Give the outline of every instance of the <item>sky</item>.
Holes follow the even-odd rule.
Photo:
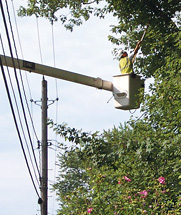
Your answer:
[[[110,33],[110,25],[116,23],[116,19],[110,15],[104,20],[93,18],[79,27],[75,27],[74,32],[69,32],[62,26],[60,22],[55,23],[53,27],[53,38],[52,35],[52,27],[48,20],[32,17],[21,18],[16,16],[17,23],[20,41],[19,43],[15,19],[13,13],[13,8],[11,2],[13,2],[16,11],[21,4],[25,5],[27,1],[18,0],[8,1],[13,30],[19,58],[22,59],[51,66],[54,66],[54,59],[55,61],[55,67],[96,78],[99,77],[104,80],[111,81],[113,76],[120,74],[118,65],[118,61],[114,60],[112,53],[114,46],[107,40]],[[117,127],[128,120],[132,114],[128,111],[115,109],[114,106],[111,92],[98,89],[62,80],[56,80],[53,78],[45,77],[48,83],[48,100],[55,100],[58,95],[59,101],[49,106],[48,111],[48,117],[60,124],[64,122],[69,126],[86,131],[100,131],[111,129],[115,126]],[[40,215],[39,206],[37,203],[38,199],[29,176],[18,137],[13,120],[3,80],[0,73],[0,159],[0,214],[4,215],[8,214],[19,215]],[[40,101],[41,97],[41,86],[42,76],[40,75],[22,71],[28,101],[38,138],[41,140],[41,107],[29,100]],[[56,178],[58,169],[55,165],[57,152],[49,147],[49,179],[51,184]],[[49,214],[55,215],[59,205],[56,201],[55,193],[49,192],[48,202]],[[2,36],[6,54],[9,56],[9,53],[1,13],[0,16],[0,31]],[[35,137],[32,128],[33,143],[37,159],[39,159],[39,153]],[[49,128],[48,139],[62,141]],[[53,58],[53,51],[52,38],[54,39],[55,59]],[[138,109],[132,116],[137,117],[141,115]],[[148,89],[148,85],[151,81],[146,79],[146,89]],[[39,42],[40,44],[42,56],[40,58],[40,53]],[[0,54],[2,54],[2,48],[0,45]],[[38,41],[38,31],[40,39]]]

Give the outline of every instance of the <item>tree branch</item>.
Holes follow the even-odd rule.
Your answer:
[[[83,2],[84,5],[88,5],[96,2],[98,0],[94,0],[90,2],[85,3],[87,2]]]

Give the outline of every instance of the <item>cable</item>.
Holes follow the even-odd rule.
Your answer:
[[[15,23],[17,33],[19,44],[22,57],[22,58],[24,61],[24,57],[22,48],[20,38],[18,27],[16,18],[15,9],[14,5],[13,0],[11,0],[12,4],[13,12]],[[30,98],[32,98],[31,93],[30,87],[27,75],[26,71],[25,74],[25,75],[28,88],[30,96]]]
[[[31,116],[30,109],[28,104],[26,95],[24,86],[22,77],[21,72],[21,71],[19,68],[20,72],[21,80],[24,93],[24,95],[26,102],[29,114],[32,124],[33,129],[37,140],[38,142],[38,139],[35,128],[34,129],[34,124]],[[16,46],[15,43],[14,36],[11,23],[10,18],[8,7],[8,6],[7,4],[7,9],[9,17],[9,20],[11,28],[12,35],[13,39],[14,45],[15,50],[17,59],[19,59],[17,52]],[[15,12],[14,12],[14,16],[16,25],[17,32],[19,40],[19,44],[21,44],[19,34],[18,28],[16,20]],[[28,87],[30,94],[30,98],[31,96],[32,98],[31,93],[28,80],[27,77],[28,76],[26,76]],[[14,11],[14,9],[13,0],[12,0],[13,10]],[[22,54],[23,56],[22,47],[21,49]],[[18,63],[19,65],[19,60]],[[20,68],[20,65],[19,66]]]
[[[30,158],[30,160],[32,164],[34,170],[35,176],[37,180],[38,183],[37,175],[36,177],[36,175],[34,166],[32,160],[28,144],[26,138],[25,133],[23,127],[22,120],[21,122],[20,112],[18,106],[18,105],[15,93],[12,82],[8,66],[7,68],[8,74],[10,83],[14,98],[17,110],[17,112],[19,119],[20,124],[23,134],[24,139],[27,147]],[[0,37],[3,53],[5,57],[5,52],[2,39],[1,35],[0,33]],[[7,66],[6,57],[5,59],[6,64]]]
[[[5,60],[7,68],[9,79],[11,88],[13,93],[15,104],[17,109],[17,113],[19,118],[20,125],[23,133],[23,135],[27,148],[30,158],[30,160],[32,164],[35,175],[37,181],[38,183],[38,179],[36,175],[35,170],[31,156],[28,144],[27,142],[25,133],[23,127],[22,121],[20,116],[20,112],[18,106],[18,104],[15,93],[13,86],[13,85],[10,74],[9,69],[7,65],[6,58],[5,59]],[[2,38],[0,33],[0,39],[3,51],[4,56],[5,56],[5,52],[4,50]]]
[[[27,101],[27,100],[24,88],[24,86],[23,81],[22,83],[23,89],[26,102],[26,103],[28,110],[29,115],[31,122],[33,130],[34,133],[38,144],[38,148],[39,148],[40,140],[39,142],[38,138],[35,128],[33,121],[32,110],[31,112]],[[17,21],[16,18],[15,10],[13,0],[11,1],[12,3],[13,12],[15,23],[16,29],[18,37],[19,44],[22,56],[23,60],[24,58],[23,52],[22,48],[20,38],[18,27]],[[25,75],[26,81],[28,88],[29,94],[31,99],[29,100],[32,100],[32,97],[29,83],[27,75],[27,73],[25,70]],[[41,168],[39,170],[39,178],[41,178],[40,173],[41,172]],[[40,168],[41,166],[41,162],[39,165]],[[21,79],[22,80],[22,76]],[[40,162],[40,159],[39,161]]]
[[[18,126],[18,125],[15,114],[11,98],[7,82],[1,58],[0,59],[1,68],[5,85],[9,101],[12,113],[18,135],[20,141],[24,156],[29,173],[34,187],[37,194],[40,199],[33,177],[32,176],[32,175],[28,162],[25,151],[24,149],[22,140]],[[10,40],[7,26],[6,21],[6,20],[2,3],[2,1],[0,1],[0,3],[1,11],[4,23],[6,33],[8,41],[10,51],[12,59],[13,61],[13,57],[12,50]],[[18,86],[18,87],[20,98],[21,96],[19,85]],[[21,102],[22,102],[22,98],[21,97]],[[15,70],[15,74],[16,76],[16,72]],[[14,65],[14,60],[13,63]],[[17,83],[18,84],[18,81]]]
[[[11,0],[12,4],[13,12],[15,23],[17,33],[19,44],[22,57],[24,59],[23,51],[22,48],[20,39],[18,27],[16,18],[14,5],[13,0]]]
[[[53,53],[53,57],[54,67],[56,67],[55,56],[55,45],[54,40],[55,42],[54,37],[54,32],[53,23],[54,25],[53,21],[53,19],[51,23],[52,29],[52,39]],[[57,100],[56,109],[56,121],[57,123],[58,113],[58,99],[59,101],[58,92],[58,88],[57,79],[55,78],[56,93],[56,102]]]
[[[39,30],[38,17],[36,16],[37,32],[38,36],[38,41],[40,54],[41,63],[43,64],[42,56],[41,47],[40,39]]]
[[[15,125],[18,135],[20,142],[23,152],[26,163],[31,179],[35,190],[39,198],[40,198],[39,194],[35,185],[34,179],[33,179],[30,168],[28,162],[25,151],[23,145],[23,144],[20,133],[17,122],[14,110],[11,99],[10,94],[8,87],[7,81],[5,75],[4,69],[2,63],[1,56],[0,59],[0,64],[3,77],[4,83],[5,83],[5,87],[7,92],[8,98],[10,105],[14,121]],[[2,5],[1,2],[0,0],[0,5]]]
[[[53,19],[51,23],[52,31],[52,42],[53,50],[52,48],[53,53],[53,57],[54,67],[56,66],[55,53],[55,47],[54,32],[54,24]],[[55,120],[57,124],[58,118],[58,100],[59,102],[58,93],[58,87],[57,80],[55,77],[56,96],[56,102],[57,100],[56,106],[56,111]],[[55,165],[54,170],[54,174],[53,183],[55,183],[56,175],[56,169],[57,153],[57,148],[55,148],[54,159]],[[52,213],[53,215],[55,204],[55,195],[53,195],[52,202]],[[56,144],[57,142],[57,134],[55,134]]]
[[[136,108],[132,113],[131,110],[129,110],[130,114],[134,114],[136,112]]]
[[[52,42],[53,50],[52,48],[53,53],[53,57],[54,67],[56,67],[55,53],[55,44],[54,33],[54,29],[53,24],[54,24],[52,20],[51,24],[52,28]],[[58,92],[57,79],[55,79],[56,85],[56,97],[58,100]]]
[[[19,94],[22,107],[24,117],[27,130],[33,154],[34,160],[35,160],[35,164],[39,174],[39,178],[40,177],[40,173],[37,162],[33,147],[32,141],[29,128],[26,115],[23,102],[22,97],[20,90],[19,82],[18,79],[15,67],[16,66],[14,64],[16,82],[17,82],[18,90]],[[18,56],[15,42],[12,26],[10,17],[9,10],[7,2],[7,0],[6,0],[6,4],[7,10],[9,21],[11,32],[13,40],[15,51],[17,59],[18,59]],[[31,119],[32,119],[31,116],[28,104],[26,95],[24,86],[22,77],[21,73],[21,69],[20,72],[20,74],[21,82],[24,94],[25,99],[29,113]],[[10,50],[12,58],[13,57],[12,50],[10,42],[10,39],[9,39],[8,39],[10,46]],[[7,32],[8,37],[9,38],[9,33]],[[34,127],[33,121],[32,123],[33,127]],[[37,135],[36,135],[37,139],[38,141],[38,139]],[[14,61],[13,59],[13,65],[14,63]],[[34,133],[36,134],[36,132]],[[18,62],[19,64],[19,61]],[[19,66],[20,68],[20,65]],[[34,130],[35,132],[35,129]],[[33,167],[33,164],[32,165]]]
[[[54,24],[52,20],[51,24],[52,28],[51,27],[52,31],[52,42],[53,50],[52,48],[53,54],[54,68],[55,66],[55,51],[54,38],[54,31],[53,24]]]
[[[1,56],[0,58],[0,64],[1,68],[4,81],[8,97],[8,98],[10,105],[13,116],[14,121],[18,135],[21,145],[23,152],[27,167],[28,167],[28,169],[33,185],[38,196],[39,197],[40,197],[36,187],[31,173],[30,168],[28,164],[28,162],[25,151],[23,145],[20,133],[16,119],[15,114],[12,103],[10,96],[10,94],[7,83],[4,70],[2,63]],[[1,5],[1,1],[0,3]]]

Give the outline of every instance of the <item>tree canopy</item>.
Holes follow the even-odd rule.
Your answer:
[[[85,21],[89,20],[93,15],[103,19],[109,12],[115,17],[117,17],[118,23],[116,26],[111,26],[112,34],[109,38],[111,42],[119,46],[124,44],[127,49],[128,46],[133,49],[136,43],[141,37],[146,25],[150,24],[149,30],[143,44],[142,49],[143,56],[137,60],[135,68],[138,74],[141,67],[141,74],[146,77],[150,77],[154,75],[154,71],[166,63],[166,59],[168,48],[175,52],[179,51],[176,47],[174,38],[169,36],[170,34],[179,32],[180,20],[180,13],[179,13],[181,5],[179,0],[150,0],[146,1],[142,0],[130,0],[126,1],[118,0],[44,0],[28,0],[28,8],[21,7],[19,11],[19,15],[23,16],[27,15],[28,16],[34,15],[48,18],[51,22],[54,21],[60,20],[66,28],[72,31],[75,26],[79,26]]]
[[[59,145],[65,153],[60,154],[58,164],[60,168],[59,176],[57,179],[57,183],[53,186],[57,194],[60,204],[60,208],[58,214],[70,214],[74,215],[81,214],[111,214],[123,215],[134,214],[179,214],[179,208],[181,204],[180,192],[179,190],[180,186],[179,182],[180,178],[180,135],[176,135],[170,139],[165,139],[161,133],[157,131],[142,120],[131,122],[127,125],[107,131],[105,131],[101,134],[97,133],[89,133],[67,127],[65,124],[61,125],[57,125],[50,121],[50,124],[58,134],[64,137],[72,143],[69,148],[67,142]]]

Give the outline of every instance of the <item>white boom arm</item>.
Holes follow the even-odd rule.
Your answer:
[[[0,56],[1,60],[3,65],[15,68],[14,67],[21,70],[24,70],[44,75],[73,82],[101,89],[109,91],[113,91],[113,86],[112,82],[107,81],[103,80],[100,78],[96,78],[83,75],[75,73],[60,69],[47,66],[31,62],[14,58],[9,57],[1,55]]]
[[[115,108],[120,109],[126,110],[135,109],[139,108],[140,104],[140,102],[138,98],[140,88],[144,88],[144,80],[141,80],[141,77],[137,75],[130,74],[118,75],[113,77],[113,83],[109,81],[102,80],[101,78],[96,78],[83,75],[56,68],[43,65],[27,61],[0,55],[0,57],[1,61],[4,66],[14,67],[21,70],[24,70],[39,74],[69,81],[105,90],[113,92],[114,100],[114,104]]]

